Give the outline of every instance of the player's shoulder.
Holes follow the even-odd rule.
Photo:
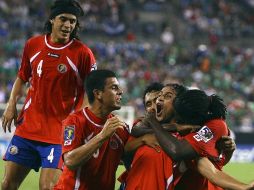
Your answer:
[[[37,36],[33,36],[27,40],[27,43],[33,43],[44,42],[45,35],[35,35]]]
[[[225,120],[221,119],[215,119],[211,120],[206,123],[205,122],[205,126],[207,126],[214,134],[223,135],[227,135],[229,133],[228,128],[228,127]]]
[[[221,127],[226,128],[227,128],[227,124],[226,124],[225,120],[221,119],[211,119],[213,120],[209,120],[209,121],[205,123],[206,126],[210,128],[215,128],[216,129],[220,127],[221,129]]]
[[[74,39],[73,44],[74,47],[75,45],[75,48],[81,49],[87,52],[91,52],[92,53],[91,49],[85,44],[81,41],[76,39]]]
[[[84,118],[83,111],[81,110],[77,110],[79,111],[76,111],[72,113],[70,113],[64,121],[63,123],[71,123],[75,124],[73,123],[79,124],[77,123],[83,122],[81,121],[85,119]]]

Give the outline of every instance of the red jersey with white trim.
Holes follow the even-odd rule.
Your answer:
[[[75,39],[64,45],[52,44],[49,39],[49,35],[42,35],[29,39],[25,45],[21,65],[18,74],[19,78],[26,82],[30,82],[30,85],[24,106],[21,113],[18,118],[18,123],[15,134],[24,138],[44,142],[55,144],[61,144],[62,136],[60,135],[62,122],[73,110],[80,109],[84,96],[83,84],[86,76],[91,70],[96,69],[96,65],[94,56],[90,49],[79,41]]]
[[[216,148],[216,141],[220,139],[223,136],[229,135],[229,131],[227,125],[224,120],[220,119],[215,119],[207,122],[199,131],[195,133],[190,133],[183,138],[188,141],[199,155],[202,157],[207,157],[214,165],[217,169],[221,170],[225,162],[225,154],[220,154]],[[178,185],[177,189],[186,190],[222,190],[210,182],[196,171],[196,161],[191,161],[187,163],[189,169],[184,173]]]
[[[166,154],[160,147],[160,152],[158,152],[153,148],[145,145],[138,148],[135,153],[130,169],[127,174],[123,174],[122,180],[126,183],[126,190],[132,190],[136,189],[140,190],[157,189],[162,189],[173,190],[173,174],[172,159],[166,155]],[[132,124],[135,125],[141,120],[139,119]],[[128,141],[136,139],[134,137],[130,137]]]
[[[126,181],[126,190],[136,190],[134,189],[143,190],[155,189],[172,190],[173,188],[173,176],[172,159],[166,155],[166,154],[161,148],[159,153],[154,149],[148,146],[141,146],[136,152],[130,170],[128,171],[128,175]]]
[[[103,144],[93,155],[86,163],[79,168],[75,170],[70,170],[64,166],[63,172],[59,179],[58,183],[55,187],[55,190],[59,189],[64,190],[97,190],[101,189],[106,190],[114,190],[115,180],[115,174],[124,150],[124,146],[128,139],[129,135],[129,131],[125,128],[123,129],[117,129],[117,130],[112,137],[103,143]],[[106,121],[101,119],[97,117],[87,108],[70,115],[64,122],[64,133],[63,154],[79,147],[86,143],[95,136],[101,131]],[[112,117],[114,115],[109,115],[108,118]]]

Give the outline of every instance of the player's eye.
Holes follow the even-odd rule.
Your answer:
[[[152,103],[151,102],[147,102],[146,105],[147,109],[149,107],[151,107]]]

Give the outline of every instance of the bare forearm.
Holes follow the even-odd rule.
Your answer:
[[[126,144],[124,149],[126,153],[131,152],[133,152],[137,150],[140,146],[144,145],[143,136],[139,137],[130,141]]]
[[[224,152],[225,156],[225,164],[227,164],[230,160],[232,156],[234,151],[226,151],[228,152]]]
[[[105,142],[105,138],[102,137],[101,134],[98,134],[88,142],[85,144],[75,149],[64,154],[64,162],[67,167],[72,170],[76,169],[80,166],[87,162],[93,155],[102,145]]]
[[[16,104],[18,100],[22,95],[22,87],[23,87],[25,83],[22,79],[21,80],[18,76],[14,83],[10,96],[9,101],[9,103],[13,103]]]
[[[146,134],[150,134],[154,133],[153,129],[152,128],[147,126],[141,121],[142,122],[140,122],[133,126],[131,133],[131,135],[132,135],[137,138],[142,136]],[[162,123],[162,127],[168,132],[177,132],[177,128],[175,124],[167,124],[163,125]]]
[[[202,176],[203,175],[205,177],[211,182],[216,185],[224,189],[233,190],[246,190],[251,187],[250,186],[241,182],[237,180],[231,176],[221,171],[214,167],[214,165],[206,158],[200,158],[198,161],[198,170]]]
[[[157,139],[159,143],[162,148],[172,159],[176,161],[180,161],[186,159],[190,159],[194,158],[198,156],[194,149],[185,141],[181,140],[181,141],[176,138],[170,134],[159,125],[157,124],[153,124],[152,127],[155,133]]]
[[[131,131],[131,135],[137,138],[143,136],[143,135],[153,133],[153,130],[149,127],[145,126],[142,122],[140,122],[135,125],[133,127]]]

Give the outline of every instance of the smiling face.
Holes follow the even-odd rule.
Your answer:
[[[50,21],[52,25],[51,40],[55,43],[66,43],[69,41],[71,33],[72,33],[75,28],[77,23],[77,19],[75,15],[71,14],[64,13],[58,15]]]
[[[172,87],[168,86],[165,86],[160,93],[158,99],[157,97],[156,106],[156,117],[159,122],[163,123],[167,123],[171,121],[174,117],[175,113],[174,115],[173,101],[176,96],[176,92],[175,91]]]
[[[118,80],[114,77],[110,77],[112,78],[107,78],[105,82],[105,86],[103,91],[102,92],[102,100],[103,106],[111,111],[117,110],[121,108],[121,104],[122,94],[123,92],[119,85],[119,84]]]

